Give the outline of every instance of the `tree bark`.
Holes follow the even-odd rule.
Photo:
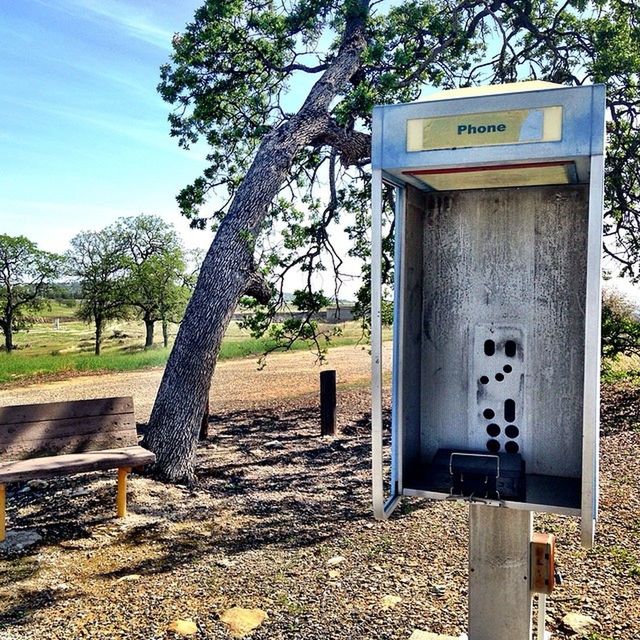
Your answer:
[[[244,294],[252,297],[258,301],[259,303],[264,305],[268,304],[271,298],[272,292],[270,285],[260,272],[254,271],[250,276],[247,283],[247,287]]]
[[[145,344],[144,348],[145,350],[153,346],[154,336],[154,332],[155,322],[147,318],[144,318],[146,336],[145,339]]]
[[[241,296],[246,291],[253,272],[253,239],[286,177],[294,158],[300,150],[327,135],[327,117],[331,103],[358,68],[360,55],[365,46],[364,17],[368,8],[368,0],[361,0],[360,7],[348,20],[342,44],[334,60],[313,87],[299,112],[264,138],[250,167],[207,253],[163,376],[143,444],[157,455],[157,461],[151,473],[171,482],[193,482],[196,450],[202,415],[223,336]]]

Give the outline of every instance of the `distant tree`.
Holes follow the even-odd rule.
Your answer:
[[[148,215],[139,216],[120,219],[115,226],[115,231],[123,241],[127,255],[129,274],[127,293],[129,303],[137,309],[145,325],[145,350],[153,345],[155,322],[162,321],[164,345],[168,347],[168,323],[180,321],[190,295],[185,252],[173,226],[156,216]]]
[[[48,294],[50,298],[59,302],[70,301],[74,302],[82,297],[79,285],[77,282],[54,282],[48,289]],[[70,306],[76,306],[74,304]]]
[[[0,237],[0,327],[4,333],[6,351],[10,352],[14,349],[13,334],[29,325],[30,321],[25,313],[36,311],[44,305],[48,287],[61,271],[63,260],[61,256],[38,249],[37,245],[23,236],[13,237],[2,233]]]
[[[95,323],[95,354],[100,355],[104,329],[109,320],[126,317],[128,310],[128,263],[125,243],[112,226],[100,231],[81,232],[71,240],[71,246],[67,254],[70,274],[78,278],[81,286],[82,298],[77,314],[82,320]]]
[[[167,282],[165,286],[165,294],[161,300],[160,309],[160,317],[162,325],[163,339],[163,345],[166,349],[169,344],[169,323],[177,324],[181,321],[190,297],[194,287],[197,276],[192,273],[187,272],[183,274],[181,282]]]

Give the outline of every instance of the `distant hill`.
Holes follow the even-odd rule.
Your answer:
[[[48,297],[55,300],[74,299],[81,299],[81,286],[79,282],[73,281],[67,282],[57,282],[50,285],[49,293]]]

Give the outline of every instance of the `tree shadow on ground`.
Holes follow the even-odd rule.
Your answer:
[[[196,490],[207,492],[221,502],[219,517],[229,524],[238,519],[242,526],[213,527],[208,536],[176,538],[146,527],[132,529],[126,533],[126,544],[138,544],[150,540],[163,545],[163,553],[133,566],[103,575],[116,578],[127,573],[163,573],[208,554],[227,557],[271,547],[301,548],[339,540],[350,523],[369,522],[371,518],[369,476],[370,458],[369,436],[345,437],[346,426],[351,434],[365,432],[361,416],[346,422],[335,437],[320,438],[316,412],[305,408],[288,410],[238,411],[210,417],[211,435],[201,449],[197,471],[199,482]],[[196,514],[192,521],[205,521],[211,514]]]
[[[165,573],[206,556],[230,556],[273,546],[293,548],[306,547],[341,538],[348,523],[371,520],[369,476],[370,458],[369,428],[367,418],[357,411],[342,420],[336,437],[321,438],[317,410],[307,407],[287,409],[277,408],[236,411],[210,417],[210,438],[200,446],[197,471],[199,482],[193,491],[183,488],[182,498],[171,503],[162,500],[137,511],[152,520],[117,533],[108,544],[127,546],[153,542],[159,552],[139,563],[101,573],[106,579],[133,573]],[[42,542],[29,550],[27,554],[35,554],[42,545],[77,541],[94,536],[98,526],[113,526],[112,506],[115,499],[115,484],[103,482],[110,476],[100,473],[61,478],[44,490],[28,492],[20,497],[21,506],[27,506],[26,515],[17,515],[12,525],[35,529],[44,534]],[[195,527],[194,532],[175,533],[171,528],[187,521]],[[205,494],[216,502],[213,508],[200,508],[198,502]],[[154,482],[162,492],[164,485]]]
[[[52,607],[57,602],[72,596],[57,592],[48,588],[43,589],[29,590],[23,589],[20,593],[20,598],[11,605],[6,608],[2,607],[0,611],[0,630],[4,626],[10,624],[17,627],[28,624],[31,616],[40,610]],[[2,606],[2,601],[0,598],[0,606]]]

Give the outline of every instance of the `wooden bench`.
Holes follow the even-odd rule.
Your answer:
[[[121,397],[27,405],[0,407],[0,542],[5,539],[6,531],[5,488],[8,483],[107,469],[118,469],[117,517],[126,516],[126,490],[127,476],[133,468],[153,463],[156,455],[138,445],[132,397]]]

